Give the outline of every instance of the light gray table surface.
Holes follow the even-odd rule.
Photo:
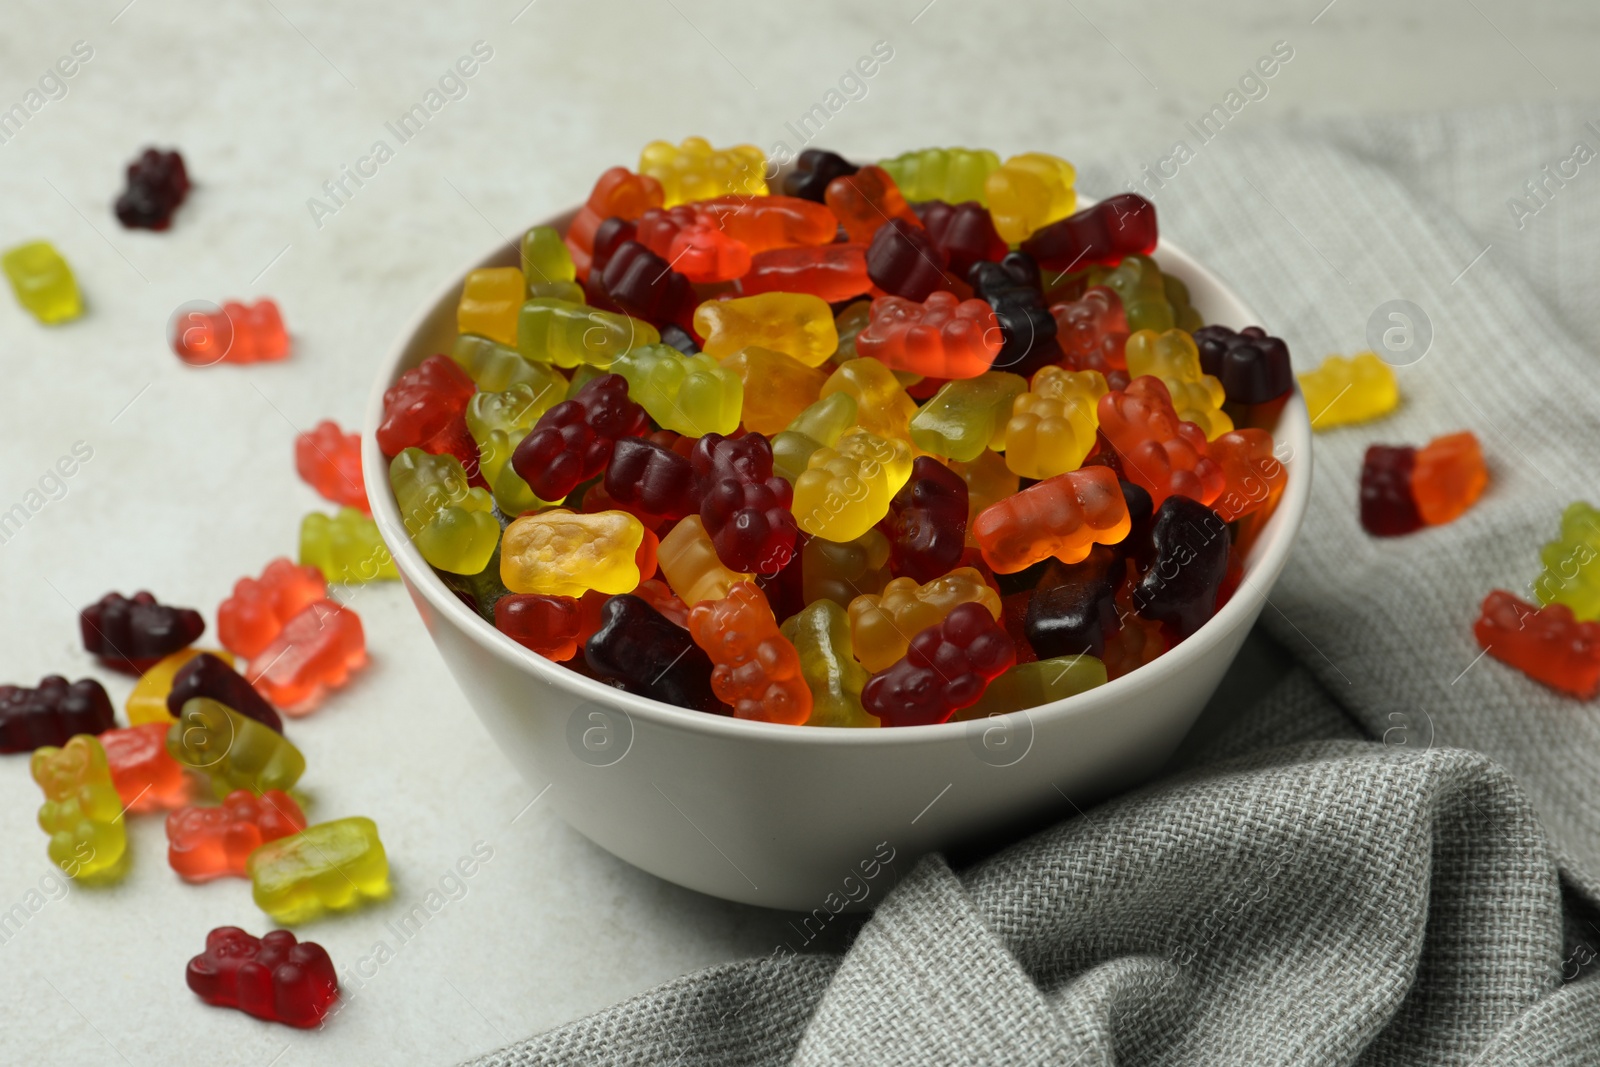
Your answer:
[[[645,141],[701,133],[718,143],[801,146],[792,130],[878,42],[893,55],[868,79],[846,85],[816,142],[863,159],[937,143],[1048,150],[1082,161],[1117,147],[1157,158],[1279,40],[1295,55],[1237,121],[1257,125],[1297,116],[1372,114],[1599,93],[1600,8],[1581,2],[1527,6],[1499,0],[1382,5],[1366,0],[1165,5],[1146,0],[980,6],[953,0],[736,7],[684,0],[629,5],[510,0],[431,4],[289,0],[11,0],[0,17],[0,112],[28,101],[45,70],[81,40],[93,53],[0,147],[0,246],[46,236],[71,260],[89,307],[81,322],[46,330],[0,296],[0,512],[21,501],[78,441],[93,457],[0,545],[0,681],[33,685],[45,673],[100,677],[120,706],[130,682],[95,666],[79,646],[75,611],[107,591],[145,589],[213,616],[234,580],[295,549],[300,516],[324,505],[293,473],[292,436],[325,417],[356,426],[379,360],[419,301],[468,262],[530,222],[580,201],[602,167],[634,163]],[[61,892],[0,935],[0,1062],[239,1064],[369,1062],[381,1048],[407,1062],[450,1062],[577,1017],[696,967],[768,951],[788,934],[788,916],[723,903],[664,883],[612,858],[560,823],[496,750],[445,672],[403,591],[394,583],[349,594],[365,625],[373,663],[313,717],[293,724],[317,818],[364,813],[379,822],[394,870],[392,903],[306,928],[345,972],[368,971],[333,1025],[307,1034],[199,1005],[183,983],[183,967],[213,925],[268,926],[240,881],[184,886],[167,866],[160,818],[133,821],[133,871],[116,889]],[[181,302],[264,295],[277,299],[295,339],[293,358],[278,365],[186,369],[165,346],[167,318]],[[197,186],[167,234],[124,231],[109,211],[126,162],[147,143],[181,148]],[[0,758],[0,913],[28,899],[50,874],[25,758]],[[1282,669],[1270,648],[1253,644],[1198,729],[1208,729]],[[405,941],[388,924],[429,894],[474,846],[493,856]],[[388,128],[475,46],[490,57],[444,93],[424,128],[403,142]],[[383,140],[393,155],[337,205],[322,188]]]

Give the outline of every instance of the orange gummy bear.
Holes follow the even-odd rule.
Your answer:
[[[736,583],[725,598],[697,603],[689,613],[689,629],[694,642],[707,652],[713,664],[711,687],[718,698],[733,707],[737,718],[800,725],[811,716],[813,696],[801,672],[799,656],[793,644],[783,636],[763,593],[751,582]]]
[[[987,508],[974,520],[973,533],[985,562],[997,573],[1014,573],[1053,555],[1066,564],[1085,560],[1093,544],[1118,544],[1130,533],[1131,518],[1115,472],[1106,466],[1088,466],[1044,480]]]
[[[1420,516],[1428,525],[1449,523],[1467,511],[1487,487],[1488,475],[1479,441],[1471,431],[1464,431],[1437,438],[1416,452],[1410,488]]]
[[[1099,428],[1120,456],[1128,479],[1148,491],[1157,509],[1171,495],[1183,495],[1209,506],[1221,494],[1226,480],[1220,467],[1209,455],[1205,435],[1201,428],[1178,418],[1166,385],[1159,379],[1148,375],[1135,378],[1125,390],[1107,392],[1098,402]]]
[[[1208,444],[1208,452],[1222,470],[1225,483],[1224,489],[1211,506],[1226,524],[1264,507],[1270,512],[1286,483],[1287,471],[1275,456],[1273,439],[1267,431],[1256,428],[1245,428],[1224,433]]]

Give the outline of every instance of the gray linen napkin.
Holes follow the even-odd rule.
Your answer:
[[[1470,629],[1483,594],[1497,585],[1525,595],[1565,504],[1589,495],[1600,447],[1600,394],[1586,340],[1600,330],[1600,162],[1562,167],[1579,142],[1600,153],[1600,108],[1559,105],[1220,134],[1154,194],[1165,231],[1227,277],[1294,351],[1298,369],[1363,348],[1374,311],[1395,298],[1420,306],[1433,333],[1429,353],[1399,370],[1403,407],[1386,421],[1318,435],[1313,499],[1300,544],[1262,619],[1302,665],[1169,778],[1098,806],[956,875],[940,857],[926,857],[883,903],[845,953],[768,958],[713,968],[477,1061],[481,1064],[1591,1064],[1600,1061],[1600,816],[1600,707],[1560,697],[1490,659],[1480,659]],[[1399,539],[1371,540],[1357,524],[1356,479],[1368,443],[1413,443],[1466,427],[1483,441],[1494,480],[1482,502],[1458,522]],[[1084,170],[1085,190],[1118,190],[1141,173],[1135,159]]]

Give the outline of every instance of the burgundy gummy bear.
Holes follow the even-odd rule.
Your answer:
[[[1132,601],[1139,616],[1164,623],[1178,641],[1190,636],[1214,614],[1221,585],[1226,574],[1231,537],[1227,526],[1212,509],[1188,497],[1176,495],[1167,498],[1155,512],[1150,538],[1154,548],[1154,559],[1133,591]]]
[[[870,280],[885,292],[921,303],[935,290],[950,288],[945,271],[949,263],[948,255],[934,243],[927,230],[904,218],[893,218],[878,228],[866,253],[867,274]]]
[[[1220,379],[1228,402],[1246,405],[1262,404],[1282,397],[1295,387],[1288,348],[1283,340],[1266,334],[1261,327],[1251,326],[1237,332],[1223,325],[1208,325],[1196,331],[1193,337],[1199,349],[1202,371]]]
[[[282,734],[283,724],[279,714],[246,679],[220,658],[209,653],[200,653],[185,664],[176,674],[166,701],[168,710],[175,719],[181,717],[184,704],[194,697],[208,697]]]
[[[1424,526],[1411,489],[1416,452],[1415,448],[1371,445],[1365,453],[1360,479],[1360,521],[1365,531],[1375,536],[1397,536],[1410,533]]]
[[[561,501],[584,481],[601,473],[607,467],[617,439],[646,435],[650,425],[642,408],[628,399],[628,383],[621,375],[606,374],[589,381],[571,398],[548,409],[515,449],[511,462],[516,473],[525,480],[536,495],[543,500]]]
[[[838,154],[821,149],[809,148],[802,151],[796,161],[795,168],[784,178],[783,187],[785,195],[804,199],[824,204],[826,187],[835,179],[855,174],[859,168]]]
[[[236,927],[218,927],[208,933],[204,952],[190,959],[185,973],[188,986],[209,1004],[238,1009],[256,1017],[300,1028],[316,1027],[339,997],[337,975],[328,953],[315,942],[299,942],[289,930],[274,930],[259,939]]]
[[[972,705],[981,697],[989,682],[1016,662],[1015,644],[982,603],[971,602],[957,606],[942,622],[912,637],[906,656],[869,679],[862,691],[862,706],[885,726],[925,725],[945,722],[958,710]]]
[[[690,457],[700,493],[700,517],[721,561],[733,571],[771,576],[782,570],[794,555],[798,526],[791,509],[793,491],[790,482],[773,472],[773,453],[766,437],[752,432],[735,439],[712,433],[699,439]]]
[[[665,445],[643,438],[627,437],[617,441],[606,469],[604,483],[605,491],[615,502],[635,508],[647,514],[670,520],[680,519],[699,510],[699,499],[693,467],[689,459]]]
[[[149,147],[127,169],[127,189],[118,196],[114,206],[117,218],[125,227],[164,230],[170,226],[173,213],[185,198],[190,186],[182,156],[176,151],[164,152]]]
[[[0,754],[29,751],[45,745],[61,746],[75,734],[99,734],[115,726],[113,709],[109,697],[99,682],[88,678],[70,684],[61,676],[51,675],[43,678],[36,688],[0,685]]]
[[[1040,228],[1023,242],[1022,250],[1033,256],[1043,267],[1058,271],[1081,270],[1094,265],[1114,265],[1127,255],[1152,253],[1159,239],[1155,205],[1137,194],[1125,193],[1107,198],[1084,210]]]
[[[150,592],[141,591],[128,599],[113,591],[80,612],[80,628],[85,649],[110,668],[140,675],[158,660],[191,644],[204,632],[205,624],[199,613],[192,609],[160,605]]]
[[[914,209],[923,222],[931,239],[948,257],[950,269],[960,277],[967,277],[973,264],[982,261],[998,261],[1007,255],[1008,247],[995,230],[990,212],[977,201],[969,201],[954,205],[941,201],[928,201],[915,205]]]
[[[601,274],[601,287],[612,304],[626,314],[658,326],[674,323],[687,329],[691,325],[695,309],[699,302],[692,285],[686,276],[673,270],[667,261],[636,241],[630,240],[620,245],[609,258]]]
[[[887,532],[891,543],[890,567],[895,576],[910,577],[921,585],[945,574],[958,565],[964,551],[968,514],[968,485],[962,478],[932,456],[921,456],[914,460],[910,478],[892,500]]]

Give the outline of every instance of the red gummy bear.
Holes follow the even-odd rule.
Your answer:
[[[685,629],[689,626],[689,607],[670,588],[665,582],[658,579],[651,578],[644,581],[634,590],[634,595],[644,600],[659,613],[673,623]]]
[[[339,996],[336,972],[327,952],[315,942],[299,942],[289,930],[274,930],[259,939],[236,927],[219,927],[208,933],[205,951],[189,960],[186,973],[187,985],[209,1004],[238,1009],[257,1017],[301,1028],[312,1028],[320,1023]]]
[[[182,767],[165,748],[169,723],[153,722],[128,727],[107,730],[98,736],[105,751],[112,780],[126,810],[134,814],[178,807],[188,801],[189,781]]]
[[[1052,305],[1049,310],[1058,324],[1057,340],[1065,356],[1066,364],[1073,370],[1097,370],[1103,374],[1126,370],[1126,344],[1129,333],[1125,312],[1120,297],[1107,286],[1092,286],[1077,300]]]
[[[285,359],[289,351],[289,339],[278,308],[272,300],[263,298],[250,305],[228,300],[218,312],[189,311],[176,327],[172,339],[173,350],[184,362],[193,366],[209,366],[220,362],[244,364]]]
[[[186,806],[170,813],[166,820],[169,865],[186,881],[199,883],[226,876],[247,877],[247,856],[264,843],[301,832],[307,824],[304,814],[292,797],[280,790],[268,790],[258,797],[246,789],[232,791],[220,806]]]
[[[384,394],[384,417],[376,433],[376,439],[384,455],[391,458],[407,447],[417,447],[432,454],[451,454],[461,461],[470,481],[477,485],[484,485],[479,471],[477,446],[466,425],[464,411],[476,388],[472,380],[454,361],[443,355],[433,355],[405,373]]]
[[[558,663],[571,659],[578,651],[581,626],[579,599],[570,597],[540,594],[511,594],[500,597],[494,604],[495,627],[516,642]]]
[[[225,648],[248,660],[254,658],[274,640],[288,621],[310,603],[325,598],[327,580],[317,567],[296,565],[286,558],[280,557],[269,563],[258,579],[245,577],[236,582],[232,595],[221,603],[217,610],[218,637]]]
[[[370,516],[370,506],[366,497],[360,452],[360,439],[357,433],[344,434],[332,420],[323,420],[312,431],[298,435],[295,444],[295,463],[299,476],[325,498],[340,505],[354,507]]]
[[[893,178],[879,166],[868,164],[853,174],[835,178],[827,187],[824,195],[826,205],[834,214],[852,242],[870,243],[879,228],[891,219],[902,218],[917,226],[922,224],[909,207]]]
[[[628,383],[621,375],[605,374],[588,382],[570,399],[549,408],[514,450],[511,462],[515,471],[541,500],[560,502],[581,483],[605,470],[617,440],[624,437],[641,436],[649,432],[649,421],[643,409],[628,398]]]
[[[366,663],[364,632],[358,616],[349,608],[325,599],[309,604],[285,624],[278,637],[251,661],[248,680],[266,699],[292,717],[310,713],[329,689],[343,685],[350,673]]]
[[[972,602],[957,606],[941,623],[922,631],[911,639],[906,656],[870,678],[861,692],[862,706],[885,726],[925,725],[946,722],[956,711],[974,704],[982,695],[989,682],[1016,663],[1015,643],[982,603]]]
[[[1487,653],[1552,688],[1587,701],[1600,689],[1600,622],[1578,622],[1568,606],[1556,602],[1536,610],[1507,591],[1492,590],[1482,603],[1480,616],[1474,625],[1474,636]]]
[[[713,664],[710,684],[717,698],[733,707],[736,718],[799,725],[811,716],[813,696],[801,672],[799,654],[791,642],[781,633],[765,595],[751,582],[739,582],[720,600],[702,601],[689,610],[689,629],[695,643],[704,649]]]
[[[140,590],[131,599],[112,592],[80,612],[80,630],[85,649],[110,668],[139,675],[164,657],[193,643],[204,631],[205,623],[197,611],[159,604],[151,593]]]
[[[1126,390],[1107,392],[1098,402],[1099,428],[1120,456],[1128,480],[1149,492],[1156,508],[1168,497],[1178,493],[1209,506],[1221,493],[1226,482],[1221,467],[1209,456],[1205,436],[1197,425],[1178,419],[1165,383],[1150,375],[1134,379]]]
[[[737,281],[741,294],[748,295],[770,292],[810,293],[830,303],[838,303],[866,293],[873,287],[866,268],[866,245],[861,243],[844,243],[814,247],[781,248],[759,253],[752,257],[750,269]]]
[[[973,378],[989,370],[1004,341],[999,319],[989,303],[981,299],[959,300],[953,292],[935,291],[920,303],[897,296],[882,296],[871,303],[869,325],[855,338],[858,356],[876,358],[891,369],[945,379]]]
[[[740,277],[748,270],[751,262],[751,249],[731,235],[718,223],[717,218],[697,209],[697,205],[682,204],[672,208],[647,211],[639,220],[634,240],[668,262],[671,268],[697,284],[727,281]]]

